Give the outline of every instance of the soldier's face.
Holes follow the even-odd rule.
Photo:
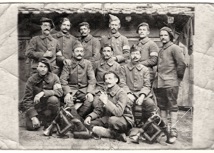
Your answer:
[[[61,28],[60,26],[62,32],[65,33],[67,33],[70,29],[70,24],[71,26],[70,21],[65,21],[61,24]]]
[[[85,37],[88,36],[89,32],[90,34],[90,29],[89,28],[85,26],[81,26],[80,28],[80,32],[81,36]]]
[[[76,60],[81,60],[83,58],[84,54],[84,49],[81,47],[77,47],[79,48],[74,49],[73,56]]]
[[[103,58],[106,60],[110,59],[113,55],[113,50],[112,52],[111,47],[104,47],[102,51]]]
[[[133,62],[137,62],[141,59],[141,55],[140,51],[133,51],[135,52],[131,52],[130,57],[131,55],[131,61]]]
[[[109,26],[111,30],[112,35],[113,34],[117,33],[120,27],[120,23],[117,21],[112,21],[109,25]]]
[[[48,22],[43,22],[41,26],[42,32],[42,33],[46,35],[50,34],[51,26],[52,25]]]
[[[165,44],[169,42],[170,41],[170,37],[167,31],[161,30],[160,33],[160,39],[163,44]]]
[[[138,33],[141,39],[142,38],[148,37],[149,33],[150,33],[147,27],[148,26],[140,26],[138,30]]]
[[[47,74],[48,70],[48,68],[44,63],[40,62],[39,61],[37,68],[37,72],[38,70],[39,75],[43,76]]]
[[[108,88],[110,88],[117,84],[118,80],[113,73],[109,73],[111,74],[106,74],[105,76],[105,80],[104,80],[107,87]]]

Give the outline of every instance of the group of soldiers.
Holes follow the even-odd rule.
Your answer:
[[[127,142],[127,137],[136,136],[139,132],[140,127],[136,125],[133,109],[136,105],[141,107],[141,124],[145,123],[151,116],[158,113],[165,123],[171,123],[170,131],[168,131],[169,143],[175,143],[177,136],[176,124],[178,111],[177,101],[179,81],[182,80],[186,66],[184,60],[181,49],[177,45],[173,44],[174,33],[169,27],[164,27],[160,29],[160,37],[163,47],[159,50],[158,46],[149,37],[150,29],[148,23],[144,22],[138,25],[136,32],[139,34],[139,42],[131,47],[129,45],[128,38],[122,35],[118,31],[121,27],[119,18],[110,14],[109,25],[110,31],[107,36],[102,36],[100,40],[94,37],[90,33],[90,25],[86,22],[79,23],[80,38],[76,38],[69,33],[72,24],[68,18],[62,18],[60,26],[60,31],[52,35],[49,33],[54,26],[52,19],[42,17],[41,24],[42,35],[33,37],[30,41],[25,54],[31,61],[31,75],[26,84],[25,93],[19,108],[26,114],[26,126],[27,130],[38,130],[42,125],[46,129],[51,123],[57,115],[61,106],[67,107],[78,123],[74,129],[80,132],[84,131],[96,136],[115,138],[121,141]],[[77,103],[82,103],[79,108],[75,107]],[[157,72],[153,69],[157,65]]]

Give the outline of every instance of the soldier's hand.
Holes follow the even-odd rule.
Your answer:
[[[133,94],[128,94],[128,98],[129,98],[131,102],[134,102],[136,98],[135,97]]]
[[[136,104],[141,105],[142,105],[144,100],[145,96],[144,94],[140,94],[142,95],[136,100]]]
[[[69,104],[70,103],[73,101],[73,96],[69,93],[67,93],[64,99],[64,101],[68,106]]]
[[[113,60],[116,61],[117,61],[117,58],[116,57],[112,57]]]
[[[71,64],[71,60],[69,59],[65,59],[63,62],[64,65],[70,66]]]
[[[101,94],[99,98],[104,104],[106,104],[108,100],[108,97],[106,93],[102,92],[101,93]]]
[[[41,97],[45,96],[44,95],[44,92],[41,92],[37,94],[34,98],[34,103],[37,104],[40,102]]]
[[[94,99],[93,95],[91,93],[87,93],[86,98],[89,102],[92,102]]]
[[[40,127],[40,123],[37,117],[33,117],[31,118],[32,122],[33,128],[39,128]]]
[[[53,57],[53,55],[52,51],[47,50],[43,56],[44,57]]]
[[[91,124],[91,117],[89,116],[84,120],[84,124],[89,125]]]
[[[63,56],[61,51],[58,51],[56,54],[56,56]]]

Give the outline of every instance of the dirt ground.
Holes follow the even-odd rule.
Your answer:
[[[177,126],[179,136],[175,144],[168,144],[163,141],[160,143],[149,144],[142,140],[141,139],[140,144],[135,144],[128,141],[126,143],[111,139],[103,138],[99,140],[92,139],[82,140],[84,139],[64,138],[58,138],[55,134],[52,136],[47,137],[43,136],[42,127],[37,131],[29,131],[25,130],[24,123],[24,121],[22,117],[20,117],[20,145],[27,149],[71,149],[75,150],[82,149],[86,149],[90,150],[99,149],[111,150],[124,149],[130,150],[137,149],[135,150],[142,149],[189,149],[191,148],[192,140],[192,112],[190,111],[181,111],[180,109],[179,114]]]

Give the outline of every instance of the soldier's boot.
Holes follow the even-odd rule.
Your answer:
[[[73,135],[75,139],[88,139],[92,137],[90,132],[79,119],[72,119],[71,121],[75,126],[74,130]]]
[[[178,116],[178,113],[176,112],[170,112],[170,117],[171,115],[170,122],[171,120],[170,132],[169,137],[170,135],[169,139],[169,143],[171,144],[175,143],[178,136],[177,129],[176,128],[176,124]]]
[[[114,137],[112,138],[119,140],[117,141],[127,142],[126,134],[124,133],[120,133],[116,132],[118,131],[112,130],[110,131],[112,136]]]
[[[94,126],[92,129],[93,134],[97,135],[100,139],[102,137],[107,138],[113,138],[111,134],[111,130],[100,126]]]
[[[130,142],[134,143],[139,144],[140,137],[141,133],[139,129],[140,128],[132,128],[129,135],[130,141]],[[143,129],[142,128],[142,130],[143,130]]]

